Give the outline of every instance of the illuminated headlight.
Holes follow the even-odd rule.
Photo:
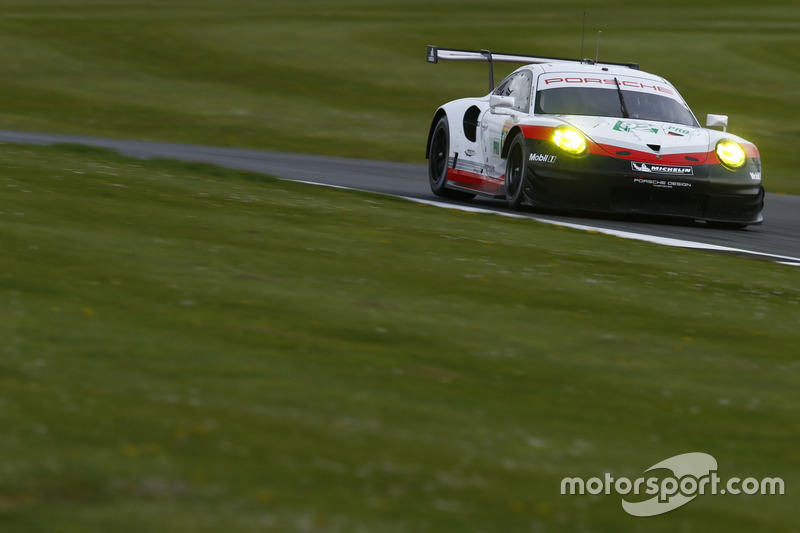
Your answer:
[[[566,126],[560,126],[554,130],[553,141],[556,146],[565,152],[570,155],[576,156],[585,152],[587,148],[587,142],[585,137],[576,129]]]
[[[716,146],[716,152],[717,156],[723,165],[730,169],[737,169],[742,167],[746,161],[746,155],[744,150],[741,145],[734,141],[730,140],[720,140]]]

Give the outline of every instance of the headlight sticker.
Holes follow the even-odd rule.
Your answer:
[[[715,151],[721,163],[727,168],[731,170],[735,170],[744,166],[746,162],[746,154],[744,148],[738,143],[729,139],[723,139],[717,143]]]
[[[588,142],[582,133],[576,129],[568,126],[560,126],[554,130],[553,137],[554,144],[565,153],[573,156],[577,156],[585,153],[588,147]]]

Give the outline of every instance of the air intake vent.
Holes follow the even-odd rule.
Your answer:
[[[470,142],[476,142],[477,138],[477,132],[478,120],[480,113],[480,109],[476,106],[471,106],[466,112],[463,118],[463,126],[465,135]]]
[[[661,147],[661,145],[651,144],[646,145],[652,150],[655,152],[656,152],[660,151]]]

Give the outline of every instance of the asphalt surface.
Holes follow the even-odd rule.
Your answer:
[[[146,159],[160,158],[209,163],[225,167],[262,173],[286,179],[319,183],[440,202],[430,191],[427,179],[427,170],[425,164],[409,164],[228,148],[23,132],[0,130],[0,142],[45,145],[72,143],[109,148],[123,155]],[[592,227],[598,229],[664,239],[674,239],[729,249],[728,252],[785,262],[800,264],[800,196],[780,195],[768,193],[765,201],[764,224],[740,230],[724,230],[708,228],[704,224],[626,217],[578,216],[529,210],[525,214],[541,220]],[[467,205],[502,212],[509,212],[501,201],[475,200]]]

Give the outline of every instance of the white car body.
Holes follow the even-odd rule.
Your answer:
[[[442,105],[434,114],[428,141],[431,187],[436,194],[466,198],[474,194],[506,199],[511,207],[527,205],[594,211],[678,216],[740,227],[761,222],[763,203],[760,156],[754,144],[727,131],[727,116],[709,115],[708,125],[723,127],[723,131],[701,127],[678,91],[664,78],[638,70],[637,64],[612,64],[440,49],[429,46],[429,59],[512,61],[525,63],[484,96],[455,100]],[[554,141],[559,132],[567,134],[567,152]],[[583,151],[570,152],[569,140],[585,143]]]

